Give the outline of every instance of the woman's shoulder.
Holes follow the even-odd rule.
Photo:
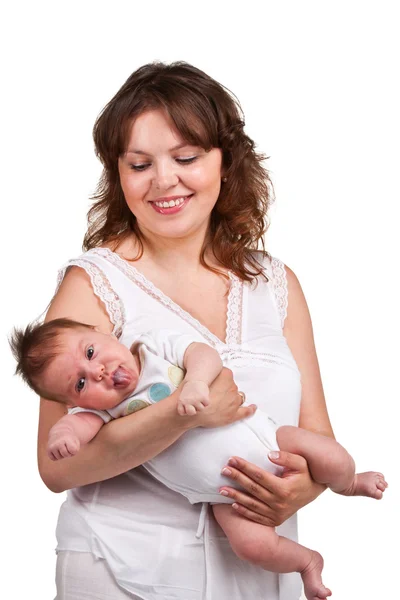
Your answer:
[[[262,275],[266,277],[269,280],[275,280],[284,278],[287,274],[288,268],[283,262],[283,261],[266,251],[258,250],[252,252],[253,256],[262,269]]]
[[[261,275],[257,277],[257,288],[259,288],[261,294],[264,293],[271,297],[276,307],[282,329],[288,313],[289,297],[291,302],[297,298],[299,285],[296,275],[281,259],[267,252],[261,251],[256,251],[253,255],[262,269]]]
[[[119,330],[123,311],[120,301],[111,284],[108,265],[106,257],[110,250],[103,248],[95,248],[84,252],[78,256],[67,261],[59,270],[56,290],[46,319],[56,318],[60,316],[69,316],[74,319],[83,322],[97,325],[102,330],[110,330],[110,322]]]
[[[109,331],[112,329],[109,316],[104,305],[99,298],[94,292],[90,277],[85,270],[76,266],[71,266],[66,273],[65,277],[60,280],[46,316],[46,320],[62,317],[66,317],[71,318],[77,321],[94,325],[105,331]]]

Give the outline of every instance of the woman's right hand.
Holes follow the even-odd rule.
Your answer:
[[[239,457],[232,457],[222,471],[224,475],[236,483],[240,489],[230,487],[228,483],[218,490],[234,500],[233,508],[242,515],[252,521],[271,527],[279,526],[300,509],[315,499],[326,489],[325,485],[317,483],[312,479],[307,462],[304,457],[284,451],[279,451],[269,455],[270,461],[284,468],[282,476],[275,475]],[[277,458],[271,455],[278,454]]]
[[[239,393],[237,386],[234,381],[232,371],[224,367],[221,372],[210,386],[210,401],[208,406],[194,416],[188,417],[191,421],[192,427],[199,427],[214,428],[224,426],[249,417],[253,415],[257,409],[256,405],[242,406],[243,398]]]

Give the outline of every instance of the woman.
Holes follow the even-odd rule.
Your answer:
[[[297,574],[276,576],[237,560],[213,520],[208,517],[200,538],[196,538],[201,509],[152,479],[139,465],[166,449],[190,428],[223,426],[251,415],[254,409],[240,406],[242,399],[236,384],[246,393],[253,387],[260,396],[260,405],[281,423],[297,424],[325,435],[333,435],[325,404],[307,306],[297,279],[289,269],[255,249],[263,234],[270,195],[269,180],[251,141],[244,132],[239,107],[223,87],[202,72],[184,63],[147,65],[133,73],[99,117],[94,130],[96,149],[104,169],[85,241],[86,254],[69,263],[46,318],[68,317],[92,324],[107,332],[115,330],[128,345],[143,331],[164,327],[200,333],[208,343],[217,348],[236,376],[225,370],[212,387],[211,406],[194,417],[177,416],[175,394],[154,405],[107,425],[75,458],[54,463],[45,455],[48,431],[63,413],[60,405],[42,399],[39,429],[39,469],[45,484],[54,491],[70,490],[61,511],[58,526],[57,600],[94,597],[198,600],[208,598],[295,600],[301,595]],[[227,474],[249,493],[228,487],[223,488],[236,502],[238,517],[281,526],[281,534],[296,538],[295,512],[323,491],[310,478],[304,459],[281,452],[275,463],[288,468],[287,477],[279,478],[238,458]]]

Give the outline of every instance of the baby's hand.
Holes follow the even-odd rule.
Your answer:
[[[204,381],[187,381],[184,385],[179,398],[177,408],[179,415],[183,416],[186,415],[195,415],[197,411],[200,411],[204,408],[209,405],[209,387]]]
[[[80,450],[80,441],[72,427],[64,423],[57,423],[50,429],[47,448],[47,453],[50,459],[55,461],[61,459],[74,456]]]

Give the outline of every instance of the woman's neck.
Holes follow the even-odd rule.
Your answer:
[[[168,237],[153,236],[146,233],[143,234],[143,261],[150,261],[167,272],[181,270],[186,273],[195,272],[202,268],[200,259],[205,237],[204,232],[199,232],[190,236],[180,238],[176,237],[172,238]],[[206,259],[208,263],[213,266],[217,266],[215,259],[211,251],[206,251]]]

